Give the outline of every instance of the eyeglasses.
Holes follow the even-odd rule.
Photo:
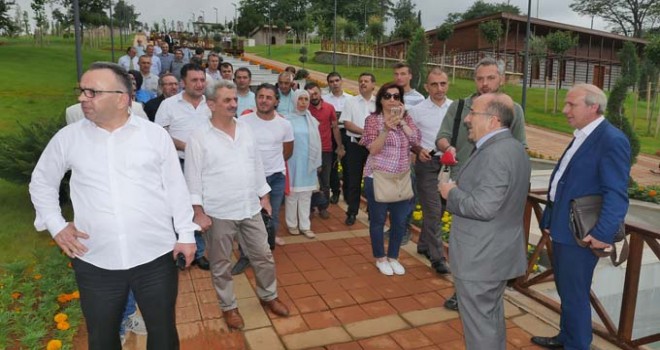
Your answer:
[[[389,100],[393,98],[396,101],[400,101],[401,97],[401,95],[397,93],[392,94],[387,92],[383,94],[382,99],[385,100]]]
[[[74,92],[78,95],[83,94],[88,98],[95,98],[97,94],[104,93],[116,93],[121,94],[128,93],[124,91],[114,90],[106,91],[108,90],[98,90],[76,87],[78,88],[74,88]]]
[[[480,115],[491,116],[495,116],[491,113],[483,112],[478,112],[471,110],[470,110],[468,114],[475,115]]]

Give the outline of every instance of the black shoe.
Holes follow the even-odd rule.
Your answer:
[[[246,257],[240,257],[234,266],[231,271],[231,275],[237,275],[243,273],[250,263],[249,259]]]
[[[339,193],[333,193],[331,197],[330,198],[330,203],[333,204],[337,204],[339,200]]]
[[[444,259],[439,260],[441,261],[437,261],[432,263],[432,267],[437,273],[442,275],[447,274],[450,272],[446,264],[446,260]]]
[[[447,309],[454,311],[458,311],[458,306],[457,295],[454,293],[450,298],[445,301],[444,306]]]
[[[209,270],[210,268],[210,264],[206,257],[203,256],[199,258],[194,260],[192,263],[192,265],[196,265],[201,269],[205,270]]]
[[[356,223],[356,215],[350,214],[348,214],[346,219],[345,222],[346,225],[351,226]]]
[[[534,336],[530,339],[534,344],[550,349],[563,349],[563,344],[559,341],[558,336],[548,337]]]

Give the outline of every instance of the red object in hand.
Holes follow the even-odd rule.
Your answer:
[[[440,162],[442,165],[449,166],[453,166],[457,164],[456,158],[454,156],[451,152],[444,152],[440,160]]]

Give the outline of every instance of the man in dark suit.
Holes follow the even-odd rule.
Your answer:
[[[465,337],[466,349],[471,350],[494,349],[506,350],[506,328],[504,316],[503,296],[507,281],[524,274],[526,266],[526,244],[523,232],[523,216],[531,172],[531,168],[528,156],[523,145],[513,137],[509,128],[514,120],[514,103],[510,97],[501,93],[487,93],[475,98],[464,121],[468,129],[468,139],[475,144],[475,151],[465,162],[457,176],[457,182],[440,183],[441,195],[447,199],[447,210],[454,215],[450,236],[450,249],[454,279]]]
[[[173,73],[167,73],[159,78],[159,89],[162,93],[160,95],[148,101],[144,106],[144,110],[148,117],[150,121],[154,121],[158,109],[163,100],[177,94],[179,90],[179,81]]]
[[[548,198],[549,202],[544,212],[541,228],[550,231],[553,243],[553,264],[556,287],[561,300],[560,333],[553,337],[532,337],[535,344],[548,348],[589,349],[592,339],[592,325],[589,295],[594,270],[598,259],[591,249],[605,249],[612,244],[615,232],[624,219],[628,206],[627,186],[629,178],[631,152],[629,142],[623,133],[608,122],[603,116],[607,101],[605,94],[598,87],[588,84],[577,84],[567,94],[563,111],[569,124],[575,128],[574,138],[555,168],[551,177]],[[590,247],[583,248],[577,245],[569,227],[569,208],[571,199],[597,194],[602,195],[603,200],[598,222],[584,241],[590,243]]]

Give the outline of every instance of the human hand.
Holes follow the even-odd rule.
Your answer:
[[[272,207],[270,202],[270,198],[268,195],[261,198],[260,199],[260,204],[263,210],[264,210],[269,214],[267,215],[272,215]]]
[[[183,253],[186,263],[186,267],[189,267],[194,259],[194,257],[196,250],[196,243],[176,243],[173,250],[173,260],[176,260],[179,253]]]
[[[194,213],[193,222],[200,226],[201,230],[201,232],[205,232],[212,226],[212,222],[211,218],[208,215],[207,216],[203,210],[195,210]]]
[[[428,150],[422,148],[417,155],[418,159],[422,162],[427,162],[431,160],[432,158],[432,156],[430,154],[429,150]]]
[[[453,182],[449,181],[451,182],[440,183],[438,187],[439,187],[439,193],[440,191],[442,197],[446,199],[448,198],[448,195],[451,190],[456,187],[457,187],[455,182]]]
[[[80,242],[78,238],[88,239],[89,235],[85,233],[78,230],[72,222],[69,222],[66,227],[56,234],[54,238],[55,241],[65,254],[71,258],[79,257],[84,255],[88,251],[87,247]]]
[[[335,152],[337,155],[338,160],[340,160],[345,156],[346,152],[345,147],[344,149],[343,145],[339,145],[341,146],[338,146]]]
[[[595,249],[602,249],[607,252],[611,250],[612,246],[611,245],[598,240],[592,236],[591,235],[587,235],[582,241],[590,244],[590,248]]]

